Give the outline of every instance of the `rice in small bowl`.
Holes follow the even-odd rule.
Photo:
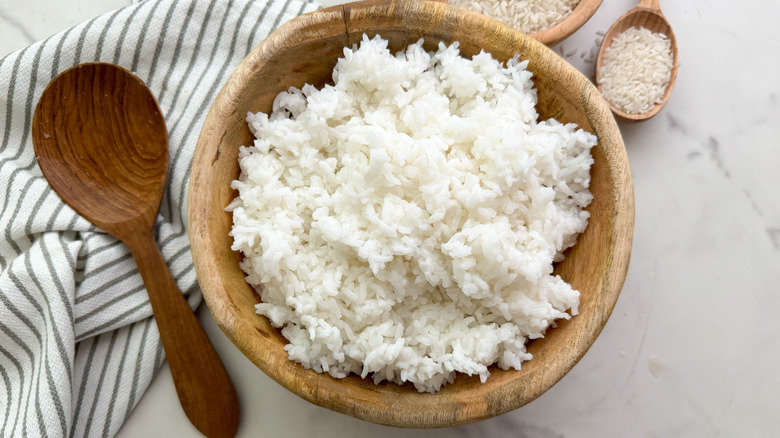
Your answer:
[[[602,0],[448,0],[451,4],[485,14],[521,31],[530,35],[542,43],[550,46],[559,43],[575,32],[587,22],[601,5]]]
[[[208,116],[197,147],[190,185],[190,231],[194,260],[204,296],[215,320],[241,351],[276,381],[308,401],[370,421],[406,427],[435,427],[471,422],[497,415],[530,402],[562,377],[583,355],[605,323],[618,296],[627,269],[633,222],[633,198],[629,171],[619,132],[610,111],[588,80],[546,48],[526,36],[479,15],[442,4],[427,2],[376,3],[320,11],[295,19],[272,34],[246,58],[222,90]],[[544,337],[532,341],[527,348],[533,359],[523,362],[520,370],[490,367],[488,380],[482,384],[479,372],[457,375],[453,382],[434,393],[420,393],[413,384],[377,383],[352,373],[341,379],[306,368],[288,358],[287,340],[268,318],[255,314],[255,306],[261,303],[260,296],[247,282],[240,268],[241,256],[231,249],[232,215],[224,210],[237,195],[230,183],[239,178],[238,147],[254,143],[245,119],[247,112],[271,112],[277,95],[292,86],[300,88],[308,83],[319,89],[332,80],[333,67],[345,48],[359,42],[364,34],[386,38],[393,53],[403,49],[423,38],[425,51],[436,50],[439,44],[457,41],[464,56],[471,57],[484,50],[504,63],[516,56],[527,61],[539,96],[536,108],[542,121],[552,117],[564,123],[574,123],[597,137],[600,143],[593,148],[590,189],[594,198],[587,209],[590,216],[588,227],[553,272],[581,292],[577,315],[544,332]]]

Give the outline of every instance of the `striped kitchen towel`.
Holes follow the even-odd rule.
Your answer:
[[[0,437],[56,437],[113,436],[133,409],[165,357],[143,283],[127,247],[80,217],[62,202],[43,177],[35,159],[31,135],[31,122],[35,106],[46,85],[61,71],[83,62],[100,61],[118,64],[134,72],[152,88],[166,117],[170,141],[170,173],[156,228],[158,242],[178,284],[193,308],[202,301],[192,265],[186,226],[187,190],[192,156],[202,122],[222,84],[245,55],[273,29],[294,16],[318,8],[315,3],[298,0],[148,0],[96,18],[0,59],[0,314]]]

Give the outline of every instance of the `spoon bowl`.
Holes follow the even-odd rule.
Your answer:
[[[33,143],[39,166],[54,190],[79,214],[127,244],[137,264],[145,284],[182,407],[193,425],[208,437],[233,437],[238,428],[239,410],[236,392],[224,367],[200,324],[179,290],[153,237],[152,228],[164,190],[168,164],[168,137],[163,115],[152,93],[141,80],[125,69],[111,64],[91,63],[77,66],[63,72],[47,86],[35,110],[33,121]]]
[[[35,112],[33,126],[34,146],[38,162],[45,176],[57,193],[77,212],[105,231],[123,240],[129,230],[136,226],[152,227],[159,206],[166,180],[168,161],[168,140],[165,122],[156,100],[141,80],[114,66],[93,64],[83,64],[64,72],[46,89]]]
[[[678,68],[678,51],[676,38],[671,26],[661,11],[658,0],[641,0],[638,5],[627,12],[616,21],[606,33],[597,57],[596,70],[596,82],[598,89],[602,91],[600,76],[605,51],[617,36],[629,29],[643,27],[655,33],[660,33],[666,36],[671,42],[671,51],[673,62],[669,80],[660,103],[657,103],[649,112],[638,114],[628,113],[616,107],[608,101],[609,107],[618,119],[627,122],[635,122],[647,120],[656,115],[666,104],[671,94],[676,79]]]

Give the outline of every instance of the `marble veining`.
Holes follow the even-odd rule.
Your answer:
[[[14,39],[19,43],[25,44],[23,43],[31,44],[37,40],[35,36],[28,30],[24,22],[19,22],[16,18],[12,16],[6,11],[4,7],[0,7],[0,19],[8,26],[9,26],[15,30],[20,34],[20,37]]]
[[[238,436],[291,436],[402,438],[429,437],[660,437],[775,436],[780,427],[780,372],[780,348],[777,344],[780,272],[780,171],[780,104],[780,59],[766,49],[778,41],[776,19],[780,14],[780,2],[760,1],[750,7],[730,0],[661,0],[662,9],[675,30],[680,52],[680,69],[674,91],[666,108],[649,122],[620,125],[630,161],[635,190],[636,218],[631,263],[622,294],[604,330],[585,357],[557,384],[530,405],[489,420],[458,427],[433,430],[402,430],[368,423],[309,404],[274,383],[245,358],[219,330],[203,305],[198,314],[237,384],[244,414]],[[132,0],[17,1],[0,0],[0,57],[55,32],[127,4]],[[163,368],[118,436],[198,436],[180,409],[167,366]],[[592,80],[596,57],[604,33],[617,18],[637,4],[637,0],[606,0],[584,28],[552,48]]]
[[[9,5],[4,2],[0,4],[0,57],[12,51],[30,44],[38,40],[27,28],[24,22],[17,20],[15,16],[8,9]]]
[[[704,148],[709,151],[709,157],[716,166],[723,174],[727,178],[731,177],[729,171],[725,166],[719,151],[720,145],[719,141],[715,137],[709,136],[706,140],[704,144]]]

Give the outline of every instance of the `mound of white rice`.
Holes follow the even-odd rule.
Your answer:
[[[496,19],[511,27],[525,33],[536,33],[550,28],[558,24],[571,14],[575,7],[579,4],[580,0],[449,0],[450,4],[470,9]]]
[[[599,83],[603,96],[617,108],[629,114],[640,114],[647,113],[657,104],[661,102],[671,77],[673,62],[670,39],[660,33],[655,33],[643,27],[637,28],[632,27],[615,37],[609,47],[605,48],[599,75]]]
[[[334,85],[318,90],[309,85],[280,94],[274,102],[272,115],[248,113],[249,126],[257,138],[253,146],[240,149],[241,177],[232,185],[240,194],[227,209],[233,212],[233,249],[245,254],[241,267],[263,300],[256,309],[287,337],[289,357],[306,367],[341,378],[351,373],[373,376],[374,381],[412,382],[419,391],[436,391],[459,372],[488,378],[488,365],[519,369],[532,356],[524,350],[527,339],[542,337],[548,325],[576,313],[580,294],[553,273],[553,263],[586,227],[588,217],[590,149],[597,141],[593,135],[553,120],[537,122],[536,95],[526,63],[513,59],[504,66],[484,52],[468,60],[460,56],[457,43],[427,54],[419,42],[393,57],[385,40],[364,38],[359,48],[345,49],[333,72]]]

